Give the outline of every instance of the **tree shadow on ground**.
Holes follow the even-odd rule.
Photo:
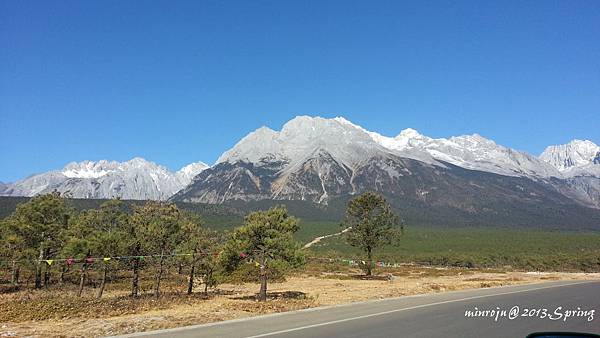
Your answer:
[[[281,292],[267,292],[267,300],[288,299],[307,299],[307,294],[303,292],[297,291],[285,291]],[[258,300],[258,292],[257,294],[244,296],[234,297],[231,299],[240,300]]]
[[[0,285],[0,294],[4,294],[13,293],[20,291],[21,291],[21,287],[19,285],[7,284],[3,284],[5,285]]]
[[[353,274],[355,275],[350,275],[351,279],[364,280],[386,281],[389,281],[393,279],[393,276],[389,274],[381,275],[373,275],[369,276],[360,274]]]

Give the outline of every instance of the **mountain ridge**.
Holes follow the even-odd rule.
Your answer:
[[[42,193],[57,191],[74,198],[116,198],[143,200],[147,199],[160,200],[166,200],[176,192],[187,185],[193,177],[209,166],[200,161],[188,165],[175,172],[171,172],[165,167],[139,157],[136,157],[128,161],[122,162],[102,160],[98,161],[91,161],[71,162],[61,169],[33,175],[11,184],[6,184],[1,187],[0,194],[7,196],[32,196]]]
[[[0,184],[0,195],[25,196],[56,190],[84,198],[104,198],[117,197],[135,199],[186,199],[210,203],[222,203],[229,200],[284,199],[312,200],[318,203],[325,203],[333,197],[355,194],[369,185],[359,183],[358,176],[371,181],[372,187],[380,190],[400,177],[412,175],[408,159],[421,163],[418,169],[424,176],[427,171],[454,170],[455,166],[474,172],[478,171],[508,177],[522,177],[548,186],[576,202],[586,206],[600,208],[600,150],[592,141],[575,140],[565,145],[550,146],[538,157],[500,145],[478,134],[456,136],[448,138],[430,138],[411,128],[404,129],[393,138],[363,128],[342,117],[328,118],[305,116],[299,116],[284,124],[280,132],[264,126],[249,133],[221,155],[211,168],[203,162],[192,163],[175,172],[139,157],[126,162],[106,161],[86,161],[69,163],[62,169],[34,175],[14,183]],[[368,179],[369,170],[379,180]],[[190,192],[202,185],[197,195]]]
[[[479,193],[473,187],[481,185],[496,197],[487,200],[499,201],[503,198],[519,198],[523,201],[533,199],[514,191],[507,193],[507,188],[496,186],[490,178],[483,182],[460,179],[464,175],[480,178],[478,172],[494,174],[501,180],[511,181],[510,177],[526,179],[530,184],[531,194],[544,194],[558,203],[557,194],[563,199],[559,204],[572,203],[600,209],[600,181],[592,170],[587,176],[566,177],[553,165],[537,157],[502,146],[477,134],[459,136],[448,139],[435,139],[422,135],[413,129],[404,129],[394,139],[369,131],[341,117],[326,119],[318,117],[301,116],[287,122],[279,132],[264,126],[250,133],[220,157],[216,164],[199,175],[185,188],[173,196],[170,200],[187,202],[220,203],[236,200],[247,201],[266,199],[283,200],[304,200],[327,204],[329,200],[370,190],[386,193],[394,199],[401,195],[405,198],[426,199],[439,182],[453,188],[445,190],[447,194],[461,190],[462,185],[455,185],[458,181],[472,188],[469,193],[475,196]],[[466,210],[474,207],[460,205],[460,201],[445,199],[445,205]],[[416,177],[421,181],[418,185],[405,177]],[[524,184],[516,184],[513,189],[521,189]],[[542,198],[538,203],[546,203]]]

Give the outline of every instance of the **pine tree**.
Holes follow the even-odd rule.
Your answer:
[[[23,254],[27,256],[26,258],[36,262],[35,275],[35,287],[39,289],[42,285],[42,271],[44,266],[48,267],[45,261],[50,259],[56,255],[62,248],[64,241],[65,230],[67,229],[69,220],[73,214],[73,210],[66,204],[64,200],[58,192],[35,196],[25,203],[18,205],[16,209],[5,221],[5,227],[11,235],[12,240],[27,248]],[[45,282],[49,282],[49,275],[46,269],[46,275]]]
[[[76,258],[83,261],[81,270],[79,294],[81,294],[84,283],[85,276],[89,263],[85,261],[87,257],[91,256],[106,257],[126,255],[126,246],[128,234],[127,229],[129,217],[125,211],[123,202],[118,199],[114,199],[103,203],[98,209],[92,209],[84,211],[75,217],[68,230],[68,241],[63,252],[65,255]],[[96,297],[100,298],[104,291],[109,270],[119,264],[108,259],[104,259],[97,263],[102,265],[102,271],[100,285],[98,289]]]
[[[182,227],[182,239],[179,247],[180,251],[189,255],[181,259],[190,265],[187,293],[190,294],[193,292],[195,276],[201,276],[205,287],[204,292],[207,293],[209,287],[213,287],[217,285],[217,281],[215,277],[215,273],[218,268],[218,247],[220,240],[219,234],[203,227],[199,217],[191,214],[186,214]]]
[[[29,257],[35,256],[35,252],[26,246],[23,238],[19,236],[14,226],[14,224],[7,219],[0,221],[0,257],[6,258],[9,262],[7,262],[11,271],[11,284],[14,286],[19,286],[19,280],[21,268],[21,264],[20,260],[26,259]]]
[[[403,226],[398,216],[394,214],[390,206],[382,195],[371,192],[367,192],[355,198],[348,203],[345,219],[342,222],[341,226],[349,230],[343,234],[347,243],[352,246],[358,247],[366,253],[366,263],[362,266],[368,276],[372,276],[373,260],[373,251],[385,245],[394,244],[399,237],[403,232]]]
[[[259,301],[265,301],[267,297],[267,283],[270,269],[276,266],[294,267],[298,266],[304,262],[304,257],[297,242],[293,238],[293,234],[299,230],[298,220],[289,214],[284,206],[270,208],[268,211],[261,211],[253,212],[246,216],[244,225],[234,230],[226,244],[223,254],[223,261],[226,271],[231,271],[235,269],[243,262],[249,260],[255,263],[260,270],[259,276],[260,282]]]
[[[136,234],[141,240],[137,242],[145,252],[153,254],[158,254],[158,266],[155,274],[154,293],[155,297],[159,297],[160,293],[160,286],[164,271],[166,257],[173,253],[181,237],[180,231],[183,220],[182,214],[175,204],[162,202],[149,201],[144,206],[135,206],[132,218],[132,223],[135,229]]]

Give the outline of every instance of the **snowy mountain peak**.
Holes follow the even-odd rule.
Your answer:
[[[470,149],[475,150],[483,148],[492,148],[499,147],[506,148],[496,144],[495,142],[482,136],[478,134],[474,134],[470,135],[464,135],[452,137],[447,141],[458,144],[463,147]]]
[[[578,140],[576,139],[566,144],[549,146],[544,151],[540,156],[541,159],[549,163],[561,171],[565,172],[588,166],[600,161],[600,146],[588,140]]]
[[[147,160],[141,157],[137,156],[135,157],[128,161],[126,161],[133,164],[137,163],[141,164],[150,163],[154,163],[152,162]]]
[[[355,125],[343,118],[334,118],[330,119],[317,116],[314,117],[303,115],[294,118],[284,124],[280,133],[284,135],[292,135],[300,137],[304,137],[302,133],[307,132],[311,134],[315,134],[327,131],[327,132],[345,130],[355,130],[358,126]]]
[[[270,154],[278,154],[280,150],[280,146],[278,141],[279,133],[265,126],[263,126],[250,133],[244,137],[232,148],[221,155],[217,161],[219,163],[228,161],[231,162],[241,161],[252,162],[258,162],[261,158]]]
[[[477,133],[473,133],[475,134],[461,136],[464,138],[470,140],[474,142],[481,143],[489,143],[496,144],[495,142],[491,140],[484,137]]]
[[[345,124],[345,125],[360,129],[362,129],[363,128],[353,123],[345,118],[341,116],[338,116],[332,119],[334,120],[341,124]]]
[[[178,172],[184,174],[188,175],[197,174],[198,172],[203,170],[209,167],[207,164],[201,161],[197,161],[199,162],[192,163],[185,166],[181,168]]]
[[[137,170],[145,170],[167,172],[168,170],[164,167],[140,157],[136,157],[126,162],[108,161],[107,160],[91,161],[87,160],[79,162],[72,162],[63,168],[61,173],[68,178],[98,178],[118,171]]]
[[[137,157],[125,162],[108,161],[106,160],[73,162],[68,164],[63,169],[30,176],[25,179],[3,187],[0,191],[1,195],[18,196],[31,196],[56,190],[62,193],[66,193],[75,198],[107,198],[120,197],[124,199],[140,199],[165,200],[190,183],[195,176],[209,166],[201,162],[193,163],[184,167],[176,173],[171,172],[165,167],[139,157]]]
[[[402,130],[398,136],[395,137],[397,138],[401,138],[399,137],[406,138],[417,138],[423,136],[416,130],[411,128],[407,128],[407,129]]]
[[[416,129],[409,128],[402,130],[394,139],[393,137],[393,142],[386,141],[388,148],[398,150],[413,149],[418,148],[428,142],[432,141],[432,139],[419,133]]]
[[[194,177],[209,167],[208,165],[203,162],[199,161],[199,162],[192,163],[181,168],[176,174],[182,181],[185,185],[189,184]]]
[[[277,132],[270,128],[266,126],[261,126],[261,127],[255,130],[252,134],[263,135],[270,135],[277,134]]]
[[[280,132],[265,128],[261,128],[247,135],[231,149],[227,151],[218,159],[217,163],[227,162],[234,163],[239,161],[254,163],[259,163],[266,159],[280,161],[287,163],[304,160],[319,149],[327,152],[343,163],[351,165],[354,161],[368,157],[364,154],[383,149],[369,135],[365,130],[343,118],[335,118],[329,119],[320,117],[298,116],[284,124]]]

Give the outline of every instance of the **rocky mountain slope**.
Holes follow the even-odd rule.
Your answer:
[[[554,214],[558,210],[578,210],[584,206],[600,207],[593,195],[585,192],[590,182],[568,181],[556,167],[542,159],[501,146],[478,135],[462,136],[445,139],[434,139],[424,136],[413,130],[405,130],[393,139],[364,129],[342,118],[328,119],[302,116],[289,121],[279,132],[263,127],[251,133],[222,155],[215,165],[196,176],[191,184],[173,196],[171,200],[198,203],[221,203],[235,201],[280,200],[299,200],[324,204],[369,190],[379,191],[398,204],[418,205],[422,211],[444,208],[468,214],[507,215],[520,207],[525,215],[545,210],[546,215]]]

